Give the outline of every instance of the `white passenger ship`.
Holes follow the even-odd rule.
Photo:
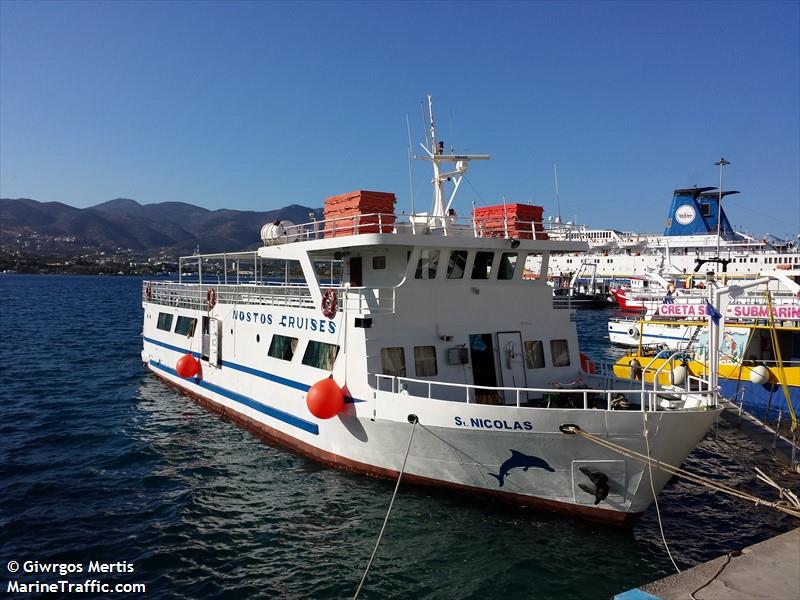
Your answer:
[[[331,466],[380,477],[397,478],[414,428],[403,481],[454,488],[479,497],[528,505],[619,525],[635,523],[670,477],[644,465],[567,431],[572,423],[588,433],[676,466],[690,453],[717,417],[716,393],[706,380],[689,377],[684,387],[660,387],[582,370],[576,330],[569,310],[555,309],[546,277],[551,253],[586,250],[585,242],[541,240],[533,233],[515,238],[480,227],[473,218],[457,219],[449,208],[469,163],[489,156],[447,154],[437,139],[431,112],[431,138],[424,157],[433,167],[434,200],[432,212],[400,221],[394,213],[358,214],[296,226],[286,223],[267,224],[262,231],[263,245],[256,252],[185,257],[181,262],[182,272],[192,263],[198,265],[196,281],[144,281],[142,292],[144,315],[142,360],[155,375],[208,407],[274,441]],[[538,268],[538,278],[523,278],[524,264]],[[273,281],[279,264],[280,282]],[[351,197],[369,198],[364,191]]]
[[[549,238],[567,241],[586,241],[590,248],[589,254],[566,253],[552,256],[550,263],[550,275],[561,276],[575,272],[589,256],[596,265],[596,277],[603,280],[616,280],[642,276],[649,271],[656,271],[666,275],[689,275],[696,272],[704,275],[709,269],[736,279],[755,279],[764,271],[800,269],[800,251],[797,246],[798,240],[758,239],[733,229],[724,210],[724,197],[739,193],[735,191],[720,191],[713,187],[693,187],[674,190],[663,234],[640,234],[609,229],[590,229],[580,225],[551,223],[548,228]],[[707,265],[703,261],[721,259]]]

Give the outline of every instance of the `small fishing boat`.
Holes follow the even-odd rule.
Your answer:
[[[144,281],[141,295],[144,312],[142,361],[155,376],[211,409],[273,441],[330,466],[375,476],[458,490],[475,497],[525,505],[619,525],[631,525],[647,508],[671,476],[597,443],[600,438],[674,466],[680,465],[720,414],[715,389],[705,376],[687,376],[685,385],[650,385],[617,376],[580,354],[576,329],[568,311],[555,309],[546,277],[551,254],[586,250],[586,243],[545,239],[539,222],[526,222],[506,206],[489,212],[502,215],[502,227],[495,227],[477,211],[465,218],[454,214],[456,192],[470,164],[490,157],[448,152],[437,136],[429,97],[430,136],[422,157],[433,169],[433,201],[430,213],[397,214],[392,193],[360,191],[327,198],[324,219],[298,225],[287,222],[268,223],[261,229],[263,245],[253,252],[187,256],[180,259],[179,273],[192,272],[190,279]],[[522,277],[526,268],[537,276]]]

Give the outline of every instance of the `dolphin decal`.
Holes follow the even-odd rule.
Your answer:
[[[512,456],[501,464],[498,474],[487,473],[499,481],[499,487],[503,487],[505,479],[511,469],[517,468],[521,468],[525,471],[532,467],[543,469],[550,472],[556,472],[545,460],[538,457],[527,455],[512,449],[510,449]]]

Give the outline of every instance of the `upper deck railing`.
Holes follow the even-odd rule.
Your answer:
[[[276,284],[272,283],[250,284],[227,284],[144,281],[142,288],[142,301],[149,303],[172,307],[196,310],[208,310],[211,306],[209,290],[213,290],[213,304],[232,305],[255,305],[314,309],[319,310],[319,306],[314,302],[309,287],[304,284]],[[353,312],[363,314],[395,313],[395,288],[353,288],[341,287],[328,287],[336,293],[337,311]]]
[[[543,221],[524,221],[507,216],[490,217],[480,216],[461,217],[454,214],[443,217],[436,217],[424,214],[402,213],[371,213],[317,220],[302,224],[294,224],[284,227],[277,227],[277,223],[274,237],[263,241],[268,244],[279,244],[322,239],[351,235],[374,233],[457,236],[479,238],[549,239]]]

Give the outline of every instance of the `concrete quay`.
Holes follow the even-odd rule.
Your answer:
[[[616,595],[613,600],[686,600],[692,598],[699,600],[800,600],[800,528],[794,530],[746,548],[738,552],[733,552],[665,578]]]

